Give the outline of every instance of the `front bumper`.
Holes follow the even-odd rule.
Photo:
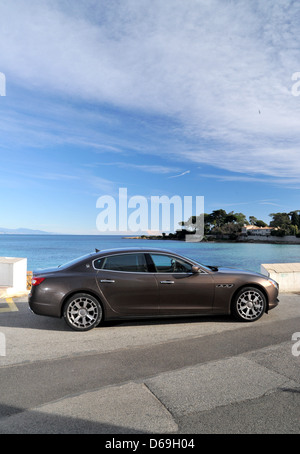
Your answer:
[[[277,297],[275,300],[271,301],[269,301],[268,308],[268,310],[270,310],[276,307],[276,305],[277,307],[279,303],[279,299]]]

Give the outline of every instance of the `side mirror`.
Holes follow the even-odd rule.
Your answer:
[[[193,265],[192,268],[192,272],[195,273],[199,273],[200,271],[200,267],[196,265]]]

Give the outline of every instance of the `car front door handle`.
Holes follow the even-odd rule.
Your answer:
[[[174,284],[174,281],[168,280],[164,280],[166,281],[160,281],[161,284]]]
[[[102,283],[115,283],[115,280],[107,279],[103,279],[99,281]]]

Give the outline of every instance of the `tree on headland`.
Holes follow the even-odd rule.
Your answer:
[[[223,209],[215,210],[210,213],[204,213],[204,234],[227,235],[234,239],[241,231],[242,227],[249,224],[258,227],[266,227],[269,225],[262,220],[258,219],[254,216],[249,216],[249,222],[243,213],[236,213],[232,211],[228,213]],[[272,231],[272,235],[282,236],[287,235],[300,235],[300,210],[295,210],[288,213],[283,212],[273,213],[269,215],[272,219],[269,226],[277,229]],[[195,227],[197,216],[192,216],[186,221],[179,224],[183,226],[191,233]]]
[[[295,210],[288,213],[284,212],[272,213],[269,215],[273,218],[269,225],[272,227],[277,227],[277,230],[272,232],[272,234],[277,236],[294,235],[299,235],[300,229],[300,215],[299,217],[300,210]]]
[[[296,210],[289,213],[289,216],[291,216],[291,224],[297,226],[299,229],[300,231],[300,210]]]
[[[211,211],[213,212],[209,214],[204,212],[204,235],[212,234],[220,236],[225,235],[229,236],[230,238],[235,239],[241,231],[242,227],[249,224],[249,223],[246,217],[243,213],[235,213],[232,211],[228,213],[223,209]],[[180,225],[184,226],[188,231],[192,231],[195,227],[197,216],[191,216],[188,220],[184,222],[180,222]]]
[[[268,224],[261,220],[257,220],[255,224],[253,224],[257,227],[267,227],[268,225]]]
[[[282,213],[278,212],[280,213],[271,213],[269,216],[273,217],[272,221],[270,222],[270,226],[273,227],[286,228],[291,224],[291,220],[288,213]]]
[[[218,227],[222,226],[226,221],[226,218],[227,214],[225,210],[221,209],[217,210],[215,210],[210,214],[208,215],[207,220],[210,225]]]
[[[256,225],[257,219],[255,216],[249,216],[249,221],[250,225]]]
[[[214,235],[221,238],[222,236],[234,240],[242,233],[242,227],[249,224],[256,227],[268,227],[268,224],[262,220],[258,219],[254,216],[249,216],[249,221],[243,213],[236,213],[232,211],[228,213],[223,209],[219,209],[202,215],[204,220],[204,235]],[[300,237],[300,210],[295,210],[288,213],[283,212],[273,213],[269,215],[272,219],[269,226],[275,228],[271,231],[271,235],[279,236],[292,235]],[[186,221],[179,222],[179,225],[184,226],[184,229],[175,231],[176,233],[167,235],[163,233],[163,238],[179,239],[184,238],[185,233],[195,233],[195,227],[200,216],[193,215]]]
[[[259,227],[264,227],[268,226],[268,224],[261,220],[259,220],[254,216],[249,216],[249,221],[250,225],[256,226]]]

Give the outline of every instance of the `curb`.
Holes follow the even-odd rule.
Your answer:
[[[14,289],[10,288],[3,288],[5,289],[0,289],[0,299],[13,298],[21,297],[24,296],[28,296],[29,292],[29,290],[23,291],[15,291]]]

